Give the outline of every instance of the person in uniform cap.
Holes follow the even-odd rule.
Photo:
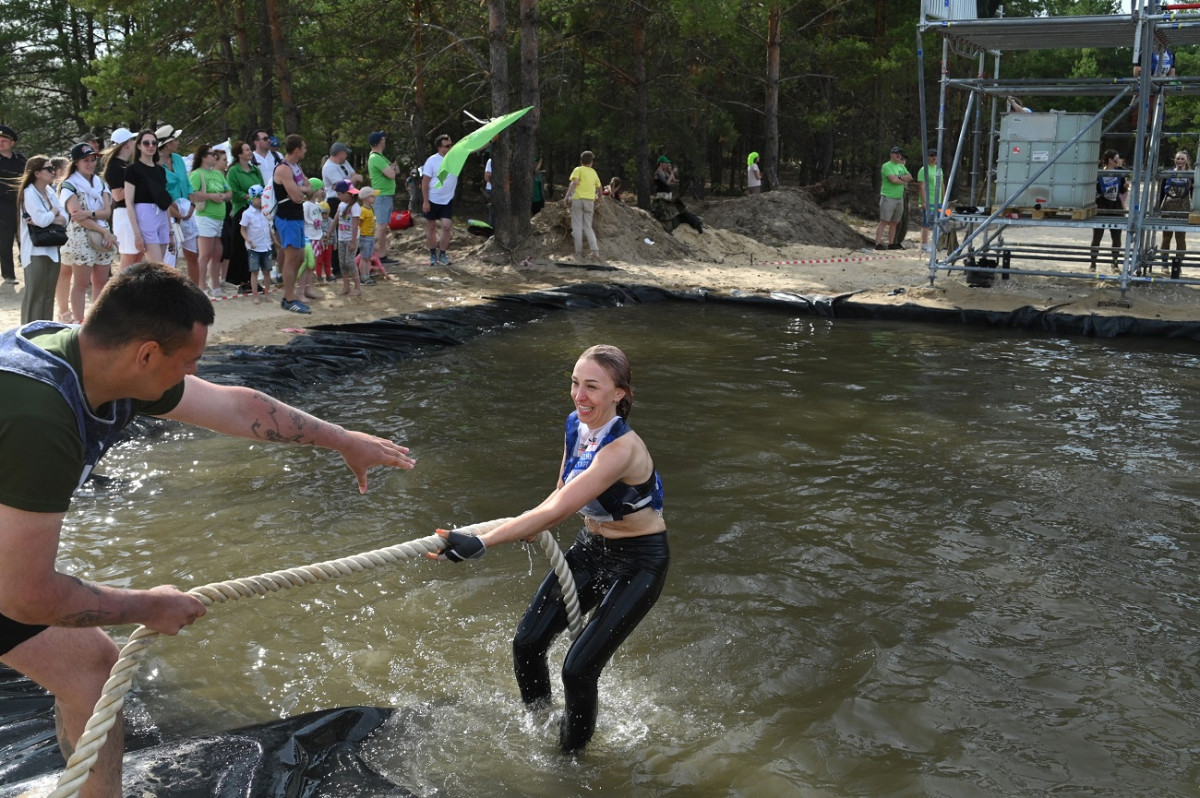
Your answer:
[[[17,183],[25,171],[26,157],[13,149],[19,137],[17,133],[8,125],[0,124],[0,276],[6,284],[17,284],[13,251],[14,243],[17,237],[18,224]]]

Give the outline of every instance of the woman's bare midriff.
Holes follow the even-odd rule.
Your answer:
[[[629,538],[654,534],[665,531],[666,525],[661,513],[650,509],[644,509],[624,517],[621,521],[600,521],[584,516],[584,527],[590,532],[611,539]]]

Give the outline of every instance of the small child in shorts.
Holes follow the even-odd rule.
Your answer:
[[[272,282],[270,275],[273,257],[273,227],[262,211],[262,187],[258,185],[249,187],[250,204],[243,213],[241,223],[241,235],[246,245],[252,297],[254,304],[261,304],[262,298],[259,294],[258,277],[262,274],[263,296],[269,295]]]
[[[336,183],[334,189],[338,196],[339,204],[335,226],[339,260],[343,282],[343,294],[361,296],[361,286],[358,269],[354,265],[354,256],[358,245],[361,209],[357,201],[359,192],[348,179]]]
[[[354,261],[360,275],[360,280],[363,285],[374,285],[375,281],[371,275],[375,274],[386,275],[386,271],[380,260],[375,254],[375,216],[373,208],[375,201],[375,190],[370,187],[360,188],[358,199],[361,211],[358,255]]]

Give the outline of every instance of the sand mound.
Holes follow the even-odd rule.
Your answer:
[[[838,214],[824,210],[806,192],[793,189],[779,189],[768,193],[708,203],[701,214],[707,226],[734,232],[771,246],[802,244],[838,248],[857,249],[871,243],[856,231]]]
[[[670,232],[649,213],[627,203],[605,200],[600,203],[593,224],[603,258],[613,261],[648,264],[689,260],[721,264],[729,257],[769,260],[780,258],[778,247],[799,244],[856,250],[870,243],[835,214],[822,210],[805,192],[785,189],[760,195],[687,205],[687,210],[703,219],[703,233],[684,223]],[[532,233],[513,255],[514,260],[533,259],[566,259],[574,254],[569,210],[560,203],[550,203],[532,221]],[[479,253],[488,260],[509,258],[492,240]]]

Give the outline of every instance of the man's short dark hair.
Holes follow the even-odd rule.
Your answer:
[[[131,342],[151,340],[156,342],[169,354],[188,341],[197,322],[211,327],[215,318],[212,300],[183,274],[162,264],[143,261],[129,266],[108,282],[85,319],[82,332],[92,341],[103,348],[116,348]]]
[[[290,154],[304,146],[306,143],[304,138],[298,134],[289,134],[285,140],[285,153]]]

